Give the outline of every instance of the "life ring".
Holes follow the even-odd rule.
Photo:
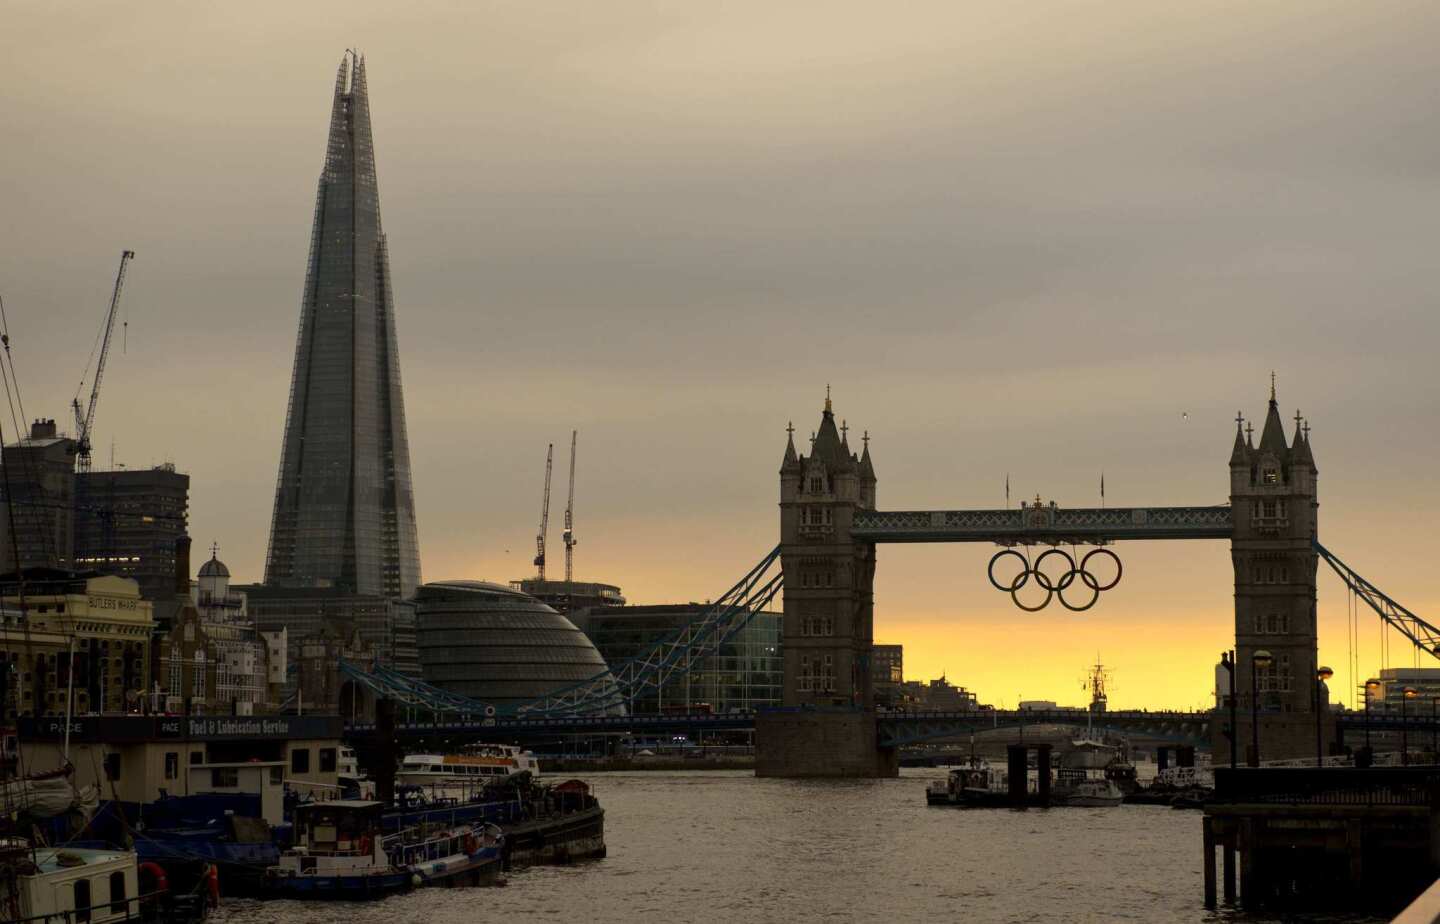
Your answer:
[[[167,874],[161,866],[151,861],[138,864],[137,873],[147,873],[154,879],[154,888],[151,892],[168,892],[169,888]]]

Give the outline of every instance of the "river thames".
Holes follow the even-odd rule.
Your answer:
[[[899,780],[831,781],[760,780],[749,772],[599,773],[588,778],[606,809],[607,859],[568,866],[512,871],[504,889],[430,889],[366,905],[227,900],[215,921],[225,924],[269,924],[276,921],[318,924],[458,924],[480,920],[631,922],[792,921],[819,920],[1015,922],[1044,921],[1133,921],[1178,922],[1281,920],[1202,908],[1201,813],[1143,806],[1016,811],[933,808],[925,806],[924,785],[944,770],[904,770]],[[1349,916],[1304,920],[1383,921]]]

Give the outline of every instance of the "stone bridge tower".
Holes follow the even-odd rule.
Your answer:
[[[899,771],[895,752],[877,747],[872,681],[874,543],[853,541],[850,532],[856,510],[875,508],[876,479],[866,437],[859,457],[849,447],[847,426],[836,424],[828,389],[824,410],[807,455],[797,454],[791,428],[780,471],[781,562],[785,585],[782,629],[784,661],[783,711],[762,715],[757,722],[757,774],[763,776],[892,776]]]
[[[1242,765],[1252,752],[1252,689],[1258,687],[1261,760],[1315,756],[1317,692],[1317,554],[1314,548],[1318,521],[1317,471],[1308,436],[1309,428],[1297,410],[1293,440],[1287,441],[1272,382],[1270,399],[1258,447],[1253,442],[1253,430],[1237,414],[1237,430],[1230,460],[1231,503],[1234,528],[1232,542],[1235,588],[1235,629],[1237,720],[1236,738]],[[1220,734],[1214,736],[1216,765],[1229,761],[1229,742]],[[1272,666],[1257,670],[1253,662],[1256,651],[1269,651],[1274,658]],[[1333,719],[1321,733],[1327,741],[1333,738]]]

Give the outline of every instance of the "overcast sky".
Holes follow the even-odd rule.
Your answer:
[[[1223,503],[1236,410],[1260,417],[1273,367],[1284,412],[1308,416],[1320,474],[1322,541],[1400,601],[1440,621],[1440,591],[1426,576],[1439,494],[1436,269],[1440,216],[1440,5],[1396,2],[700,3],[68,3],[0,1],[0,284],[27,411],[64,420],[102,317],[121,248],[137,250],[97,419],[96,465],[172,462],[192,475],[191,532],[246,581],[262,574],[311,220],[335,68],[346,46],[366,53],[384,224],[390,240],[424,577],[508,580],[530,572],[546,445],[579,430],[577,578],[619,583],[634,603],[702,599],[719,594],[776,542],[778,467],[789,419],[808,436],[830,382],[838,415],[871,434],[882,508],[991,507],[1039,493],[1063,506],[1093,506],[1102,470],[1111,506]],[[1209,698],[1215,657],[1234,640],[1230,562],[1224,543],[1124,545],[1125,581],[1088,614],[1019,612],[985,582],[986,547],[882,547],[877,581],[876,638],[905,644],[908,677],[948,676],[993,703],[1044,697],[1079,702],[1081,669],[1098,652],[1114,670],[1117,704],[1197,706]],[[1321,576],[1321,655],[1349,688],[1344,585]],[[1360,671],[1379,669],[1377,619],[1365,618]]]

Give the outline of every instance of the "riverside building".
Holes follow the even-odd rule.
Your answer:
[[[686,676],[677,676],[662,688],[625,704],[634,714],[654,714],[666,709],[706,708],[719,713],[781,705],[783,681],[783,656],[780,645],[781,613],[762,611],[721,645],[717,652],[696,661]],[[710,607],[697,603],[596,608],[571,614],[612,669],[640,655],[660,641],[701,617]]]
[[[417,641],[424,679],[433,685],[491,705],[502,712],[606,672],[607,663],[590,639],[566,617],[540,601],[504,585],[479,581],[448,581],[424,584],[416,593]]]
[[[0,670],[4,679],[4,717],[64,715],[72,696],[71,714],[139,712],[142,695],[150,675],[151,639],[154,624],[151,603],[141,598],[136,581],[118,576],[81,575],[53,569],[28,569],[23,576],[24,613],[21,609],[21,584],[18,574],[0,576]],[[70,655],[73,638],[73,669]]]

